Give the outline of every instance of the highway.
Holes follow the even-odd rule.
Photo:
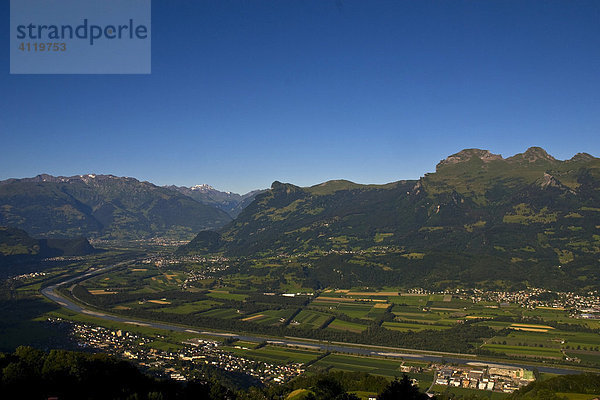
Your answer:
[[[242,334],[204,331],[195,328],[150,321],[143,321],[105,313],[87,309],[75,303],[56,292],[57,288],[83,278],[88,278],[105,272],[117,266],[116,265],[89,272],[42,289],[41,293],[47,298],[65,308],[75,312],[85,314],[106,320],[127,324],[195,334],[222,337],[230,337],[245,341],[266,342],[282,346],[299,347],[316,350],[325,350],[336,352],[360,355],[377,356],[382,356],[390,358],[409,359],[431,362],[439,362],[443,359],[447,363],[452,363],[472,365],[491,365],[532,369],[534,366],[511,362],[487,361],[474,355],[436,352],[429,353],[423,352],[413,352],[409,349],[404,349],[374,346],[361,346],[335,342],[325,342],[313,340],[287,337],[283,338],[272,338],[256,336],[250,336]],[[535,366],[540,372],[565,375],[581,373],[582,371],[556,367]]]

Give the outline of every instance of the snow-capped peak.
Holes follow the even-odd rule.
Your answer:
[[[190,188],[192,189],[190,190],[203,191],[215,190],[214,188],[207,184],[202,184],[200,185],[196,185]]]

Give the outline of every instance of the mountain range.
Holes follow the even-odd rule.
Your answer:
[[[600,284],[600,159],[582,152],[565,161],[557,160],[538,146],[506,159],[487,150],[467,149],[450,156],[438,164],[435,171],[417,180],[399,181],[384,185],[361,185],[346,181],[331,181],[305,188],[275,181],[270,190],[256,196],[255,200],[234,220],[215,232],[200,232],[195,239],[178,250],[180,254],[219,252],[236,256],[315,254],[326,255],[311,261],[315,278],[325,285],[343,282],[343,276],[356,283],[409,281],[414,284],[439,285],[450,282],[526,282],[548,285],[561,283],[582,287]],[[331,276],[332,266],[340,273]],[[319,264],[323,270],[319,276]]]
[[[255,190],[242,195],[236,193],[219,191],[206,184],[201,184],[190,187],[180,186],[167,186],[168,189],[175,190],[203,204],[214,206],[224,211],[235,219],[243,209],[253,201],[256,196],[265,190]]]
[[[200,203],[177,191],[155,185],[132,178],[90,174],[68,177],[59,177],[43,174],[33,178],[0,180],[0,225],[21,228],[36,237],[47,238],[64,238],[80,236],[113,239],[133,239],[153,237],[188,238],[196,232],[205,229],[218,229],[233,220],[226,212],[216,207]]]
[[[522,153],[506,158],[486,150],[466,149],[450,156],[438,163],[436,170],[417,180],[403,180],[382,185],[363,185],[344,180],[330,181],[309,188],[275,181],[269,190],[249,193],[243,196],[214,190],[206,184],[190,188],[161,187],[131,178],[92,174],[69,177],[42,175],[31,178],[0,181],[0,225],[26,230],[31,236],[44,239],[82,237],[125,239],[157,237],[190,238],[199,232],[190,243],[178,249],[178,254],[200,254],[213,253],[254,258],[285,255],[303,257],[311,267],[304,270],[305,278],[315,286],[390,283],[430,286],[453,285],[462,282],[490,283],[525,282],[542,286],[594,287],[600,283],[600,159],[583,152],[565,161],[557,160],[539,147],[533,147]],[[238,216],[234,220],[226,211]]]

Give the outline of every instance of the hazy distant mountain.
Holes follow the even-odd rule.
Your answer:
[[[81,236],[111,238],[139,238],[159,236],[177,238],[184,238],[199,230],[220,228],[231,220],[228,214],[218,208],[202,204],[176,191],[156,186],[148,182],[141,182],[133,178],[89,174],[70,177],[56,177],[48,175],[41,175],[31,178],[0,181],[0,225],[8,225],[23,229],[35,236],[53,238]]]
[[[600,285],[600,160],[583,152],[566,161],[558,161],[540,148],[530,148],[524,153],[505,159],[486,150],[468,149],[452,155],[438,164],[435,172],[415,181],[401,181],[383,185],[361,185],[346,181],[332,181],[307,188],[275,182],[270,190],[257,196],[254,202],[242,211],[238,218],[214,234],[202,233],[186,246],[179,249],[180,253],[219,251],[236,255],[327,252],[338,253],[323,261],[322,274],[314,278],[328,284],[339,285],[343,277],[364,283],[382,280],[431,284],[509,280],[514,282],[561,283],[580,286]],[[339,272],[332,275],[332,268]]]
[[[70,239],[35,239],[30,236],[24,231],[20,229],[4,226],[0,226],[0,278],[4,278],[8,276],[21,274],[36,271],[40,271],[50,266],[39,263],[42,259],[50,257],[69,256],[82,256],[94,253],[97,251],[86,238],[82,237]]]
[[[33,256],[48,257],[85,255],[93,253],[95,249],[85,237],[69,239],[35,239],[31,237],[24,231],[16,228],[0,226],[0,257],[21,256]]]
[[[228,213],[232,218],[236,218],[243,209],[254,200],[255,196],[265,191],[266,190],[256,190],[242,195],[230,192],[225,192],[219,191],[206,184],[202,184],[191,187],[179,186],[168,186],[169,189],[173,189],[192,198],[200,203],[214,206]]]
[[[83,237],[68,239],[35,239],[31,237],[24,231],[16,228],[0,226],[0,278],[12,275],[41,270],[45,267],[40,266],[40,260],[44,258],[63,256],[80,256],[92,254],[98,251]]]

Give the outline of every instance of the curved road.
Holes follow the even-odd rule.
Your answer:
[[[541,372],[566,375],[582,373],[583,371],[560,368],[528,365],[524,364],[482,360],[478,357],[465,354],[445,353],[436,352],[440,355],[411,353],[403,352],[411,350],[372,346],[360,347],[338,342],[328,343],[289,337],[276,339],[256,336],[251,336],[229,333],[201,331],[176,325],[158,322],[142,321],[90,310],[83,307],[62,296],[56,292],[57,288],[82,278],[88,278],[103,273],[117,266],[110,266],[74,277],[59,283],[47,287],[41,290],[42,295],[54,302],[72,311],[89,315],[106,320],[122,323],[153,328],[213,336],[233,337],[240,340],[257,342],[266,341],[270,343],[285,346],[294,346],[317,350],[327,350],[335,352],[363,355],[408,359],[413,359],[430,362],[439,362],[443,359],[448,363],[475,365],[497,365],[529,369],[536,368]]]

